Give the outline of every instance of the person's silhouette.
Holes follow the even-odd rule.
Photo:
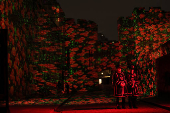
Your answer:
[[[126,85],[126,80],[123,72],[121,72],[121,66],[118,65],[117,67],[117,71],[114,75],[114,80],[115,78],[114,82],[115,81],[114,85],[115,83],[114,87],[115,86],[114,88],[115,92],[116,102],[117,109],[120,109],[119,102],[119,97],[123,98],[122,99],[122,108],[125,109],[126,108],[125,105],[125,99],[126,87],[125,89]]]

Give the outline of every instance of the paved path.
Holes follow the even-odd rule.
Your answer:
[[[153,113],[153,112],[160,113],[170,113],[170,111],[161,108],[150,104],[139,101],[137,102],[138,108],[136,109],[129,109],[127,103],[126,105],[126,109],[116,109],[116,108],[115,104],[100,104],[90,105],[74,106],[62,107],[61,113],[87,113],[85,112],[92,113],[111,113],[115,112],[117,113],[117,112],[121,113],[119,112],[126,113],[150,113],[148,112]]]
[[[136,109],[130,109],[129,110],[128,105],[126,105],[127,109],[114,109],[116,108],[115,104],[100,104],[88,105],[76,106],[72,106],[62,107],[61,111],[59,112],[54,112],[54,108],[58,106],[46,106],[48,105],[42,106],[10,106],[10,113],[112,113],[114,112],[119,113],[123,112],[121,113],[150,113],[156,112],[154,113],[170,113],[170,111],[157,107],[147,103],[142,102],[138,102],[138,108]]]
[[[138,100],[137,103],[138,108],[136,109],[129,109],[128,106],[127,101],[127,97],[126,100],[126,109],[116,109],[115,98],[113,97],[114,98],[112,102],[108,103],[103,103],[103,102],[96,104],[97,103],[91,104],[93,103],[87,104],[87,103],[83,105],[82,103],[82,106],[79,102],[79,104],[73,103],[73,105],[70,105],[66,104],[60,107],[59,111],[63,113],[83,113],[87,112],[92,113],[107,113],[118,112],[122,112],[131,113],[129,112],[138,113],[136,112],[143,113],[147,112],[154,113],[152,112],[160,113],[164,113],[162,112],[169,113],[170,113],[170,110],[166,108],[159,106],[152,104],[154,103],[149,103],[154,99],[150,99],[150,102],[144,101],[142,101]],[[107,94],[111,96],[110,94],[104,91],[100,92],[96,92],[92,93],[85,92],[87,93],[78,93],[67,101],[70,103],[74,101],[75,101],[76,97],[81,97],[82,99],[84,95],[85,96],[89,97],[89,95],[91,95],[91,99],[95,97],[95,99],[100,99],[100,95]],[[153,101],[154,102],[157,100]],[[105,95],[104,97],[106,97]]]

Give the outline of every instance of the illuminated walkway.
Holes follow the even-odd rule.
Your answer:
[[[64,95],[62,97],[58,98],[52,97],[54,98],[39,98],[27,100],[15,101],[11,101],[10,104],[10,113],[57,113],[57,112],[54,112],[55,107],[58,111],[59,112],[66,113],[83,113],[87,112],[92,113],[102,113],[121,112],[135,112],[133,113],[140,112],[168,112],[166,113],[170,112],[170,100],[165,99],[151,98],[142,99],[142,101],[138,100],[137,103],[138,108],[136,109],[129,109],[128,106],[127,101],[128,101],[126,97],[126,108],[128,109],[116,109],[115,99],[112,94],[107,94],[106,96],[106,92],[102,91],[95,92],[91,93],[88,92],[84,93],[75,93],[75,95],[71,96],[69,95]],[[60,105],[65,101],[66,101],[61,107]],[[160,106],[164,106],[167,108],[162,107]],[[68,98],[70,96],[69,100]],[[169,106],[169,110],[168,108]]]

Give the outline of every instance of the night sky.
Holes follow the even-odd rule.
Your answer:
[[[170,11],[170,0],[57,0],[59,3],[65,14],[66,18],[74,18],[77,22],[77,19],[82,19],[91,20],[97,23],[98,25],[98,31],[99,33],[103,33],[107,39],[108,38],[110,40],[118,40],[117,23],[117,19],[118,17],[122,17],[131,16],[133,11],[134,7],[145,7],[145,10],[148,11],[149,9],[149,7],[161,7],[162,10],[166,11]]]

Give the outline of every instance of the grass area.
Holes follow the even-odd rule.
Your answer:
[[[73,105],[80,105],[89,104],[93,104],[98,103],[96,104],[105,103],[113,103],[117,100],[116,99],[113,95],[114,94],[107,94],[107,95],[102,92],[103,91],[99,92],[97,91],[95,92],[91,92],[77,93],[72,97],[69,99],[69,101],[64,104],[64,106]],[[51,96],[44,98],[34,98],[25,100],[13,101],[9,101],[9,105],[58,105],[64,102],[70,95],[64,94],[65,95],[57,96]],[[3,102],[1,102],[0,105],[5,105],[5,101]],[[129,98],[125,97],[127,103],[128,100],[127,99]],[[120,102],[122,101],[120,97]]]
[[[64,105],[77,105],[86,104],[90,104],[99,103],[97,104],[102,103],[113,103],[115,101],[115,97],[114,99],[113,95],[107,95],[107,96],[104,94],[97,94],[100,92],[90,92],[92,93],[87,92],[83,94],[79,94],[72,97],[69,101],[70,102],[68,102]]]
[[[59,96],[51,96],[44,98],[46,97],[42,98],[34,98],[26,99],[15,101],[9,101],[9,105],[58,105],[62,103],[67,99],[69,95],[63,95]],[[1,105],[3,106],[6,105],[5,101],[1,101],[0,104]]]

